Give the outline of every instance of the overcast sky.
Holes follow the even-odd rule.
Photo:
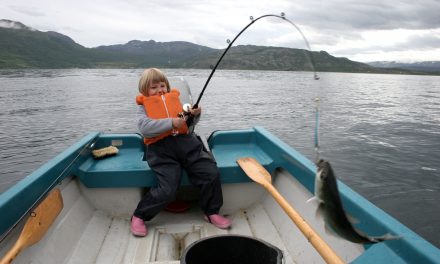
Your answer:
[[[41,31],[55,31],[66,35],[85,47],[94,47],[102,45],[124,44],[131,40],[186,41],[214,48],[223,48],[227,46],[226,39],[232,39],[249,21],[250,16],[258,17],[265,14],[278,14],[282,12],[302,30],[309,42],[312,50],[324,50],[335,56],[363,62],[384,60],[415,61],[440,60],[440,0],[289,0],[216,0],[212,1],[192,0],[76,0],[72,1],[56,0],[0,0],[0,19],[14,20]],[[278,19],[262,19],[254,24],[237,40],[236,44],[246,44],[302,48],[306,48],[300,34],[290,24]]]

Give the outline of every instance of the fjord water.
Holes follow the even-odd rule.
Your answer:
[[[310,72],[241,71],[217,71],[210,83],[200,104],[203,110],[203,116],[197,128],[198,132],[207,136],[216,130],[249,128],[256,125],[264,127],[312,160],[317,156],[314,149],[315,105],[314,98],[319,96],[321,100],[320,125],[320,156],[330,161],[339,179],[435,245],[440,246],[440,76],[383,75],[371,74],[321,73],[318,81],[314,81]],[[69,70],[0,70],[0,194],[8,188],[92,130],[108,133],[137,133],[135,118],[137,83],[142,70],[73,69]],[[190,70],[166,69],[167,76],[182,76],[187,80],[196,99],[211,71],[205,70]]]

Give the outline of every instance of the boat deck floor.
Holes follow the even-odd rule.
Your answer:
[[[163,211],[151,221],[147,222],[149,231],[147,237],[136,237],[131,234],[129,219],[111,217],[98,210],[94,211],[93,216],[85,228],[73,252],[66,263],[72,264],[77,263],[136,263],[175,264],[180,263],[180,257],[185,248],[199,239],[211,236],[226,234],[233,234],[249,236],[262,239],[280,248],[283,252],[286,263],[293,263],[276,227],[261,204],[256,204],[245,210],[241,210],[229,216],[233,221],[232,227],[227,230],[219,229],[203,220],[203,214],[194,204],[188,212],[176,214]]]
[[[175,264],[180,263],[180,258],[185,249],[195,241],[208,237],[226,234],[233,234],[253,237],[267,242],[279,248],[283,253],[285,263],[324,263],[322,258],[276,202],[259,186],[253,183],[223,185],[224,201],[223,212],[231,213],[228,217],[234,222],[229,230],[219,229],[204,220],[195,198],[190,210],[177,214],[163,211],[151,221],[147,222],[149,233],[146,237],[135,237],[130,232],[130,217],[134,206],[145,190],[132,188],[110,189],[91,189],[83,186],[73,178],[61,184],[64,208],[44,237],[39,242],[25,250],[17,258],[15,263],[27,263],[40,264],[44,263],[83,264],[91,263],[141,264]],[[316,207],[304,202],[312,195],[291,176],[280,170],[275,177],[274,185],[314,229],[325,238],[327,243],[347,262],[354,260],[365,251],[361,245],[350,243],[336,237],[326,236],[322,221],[316,221]],[[23,221],[3,243],[0,249],[0,256],[13,246],[22,228]],[[182,194],[189,200],[193,201],[190,190]]]

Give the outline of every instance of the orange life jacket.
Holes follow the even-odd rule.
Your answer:
[[[179,98],[180,93],[177,89],[173,89],[168,93],[161,95],[150,96],[138,95],[136,98],[136,104],[145,106],[146,112],[148,117],[152,119],[174,118],[178,118],[178,113],[182,112],[182,105]],[[155,137],[149,138],[144,138],[144,143],[148,145],[158,141],[172,134],[173,130],[172,129]],[[188,128],[186,124],[178,128],[178,134],[188,134]]]

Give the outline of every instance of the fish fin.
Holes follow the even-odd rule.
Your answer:
[[[325,232],[327,235],[335,237],[341,239],[341,238],[331,226],[326,223],[325,222],[324,228]]]
[[[355,227],[353,227],[353,229],[358,235],[360,239],[360,241],[354,243],[376,243],[380,241],[377,241],[373,238],[371,237],[366,233],[362,231]]]
[[[323,203],[319,203],[319,204],[315,213],[315,218],[320,220],[324,220],[324,205]]]
[[[382,236],[378,236],[374,237],[370,236],[366,233],[356,228],[354,228],[355,231],[367,241],[363,242],[364,243],[375,243],[382,242],[388,240],[396,240],[401,238],[401,236],[395,236],[388,233]]]
[[[312,197],[306,201],[306,203],[315,202],[319,202],[319,200],[317,196],[314,196]]]
[[[346,214],[347,218],[352,225],[359,224],[360,222],[358,219],[348,214]]]
[[[376,243],[377,242],[382,242],[388,240],[397,240],[402,238],[402,236],[395,236],[389,233],[386,234],[382,236],[374,237],[370,237],[372,242]]]

